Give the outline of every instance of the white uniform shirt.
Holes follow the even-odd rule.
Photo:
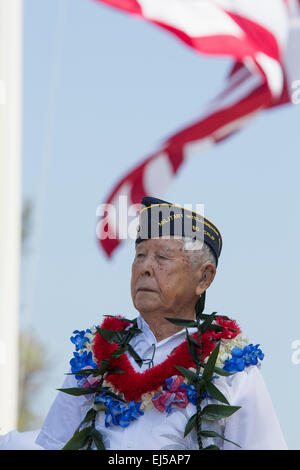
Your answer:
[[[236,373],[228,377],[218,377],[214,382],[227,399],[230,404],[242,407],[230,417],[216,422],[202,420],[202,429],[214,430],[228,439],[240,445],[243,450],[276,449],[287,449],[286,444],[269,395],[258,366],[248,366],[244,371]],[[105,425],[105,412],[97,412],[96,427],[102,434],[106,449],[113,450],[148,449],[152,450],[167,449],[198,449],[195,429],[184,438],[184,431],[187,422],[197,409],[191,402],[183,410],[173,405],[170,414],[160,412],[156,409],[149,410],[125,428],[111,424],[107,429]],[[60,391],[48,414],[37,438],[36,443],[45,449],[61,449],[72,436],[87,412],[93,405],[94,395],[73,396]],[[174,348],[187,339],[184,329],[170,337],[158,342],[146,322],[138,316],[138,326],[143,332],[132,339],[131,344],[142,359],[153,359],[152,365],[157,365],[164,361]],[[214,444],[225,450],[239,449],[238,447],[219,438],[203,438],[203,446]],[[77,387],[77,382],[74,375],[68,375],[62,388]],[[144,363],[140,369],[131,356],[127,356],[135,369],[141,372],[150,366]],[[203,406],[210,403],[221,403],[211,399],[206,399],[202,401]],[[189,333],[193,333],[195,329],[189,329]]]

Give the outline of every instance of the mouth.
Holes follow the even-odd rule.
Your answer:
[[[158,292],[154,290],[149,288],[138,288],[136,292]]]

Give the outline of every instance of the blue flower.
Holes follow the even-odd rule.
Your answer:
[[[87,351],[85,351],[81,354],[76,352],[73,353],[74,357],[70,360],[71,369],[73,373],[77,372],[88,366],[92,368],[97,368],[97,364],[93,361],[92,354],[92,352],[87,353]],[[76,380],[77,379],[82,379],[82,375],[75,375]]]
[[[191,403],[194,405],[196,405],[197,401],[197,395],[195,387],[192,385],[188,385],[184,383],[180,386],[180,389],[182,389],[186,390],[186,395]]]
[[[89,343],[89,338],[84,335],[87,333],[91,333],[91,330],[89,329],[85,330],[87,331],[82,330],[82,331],[77,330],[73,331],[74,336],[70,338],[71,342],[76,345],[76,351],[77,351],[83,348],[85,343],[88,341]]]
[[[263,352],[258,348],[260,344],[255,345],[251,344],[249,345],[244,347],[244,358],[246,366],[249,365],[255,365],[258,363],[258,359],[263,361],[264,356]]]
[[[264,358],[264,355],[259,347],[259,344],[256,345],[250,344],[242,348],[236,347],[231,350],[232,359],[226,359],[223,369],[231,373],[242,371],[247,367],[251,365],[255,365],[258,364],[258,359],[261,360]]]
[[[145,413],[140,410],[141,403],[132,401],[127,405],[114,399],[109,395],[104,392],[95,398],[95,403],[102,403],[108,408],[105,412],[105,427],[108,427],[112,424],[123,427],[128,427],[131,421],[138,419],[138,418]]]
[[[197,405],[197,394],[196,389],[194,385],[188,385],[185,383],[184,383],[180,386],[180,390],[183,389],[186,391],[186,394],[190,402],[195,406]],[[203,399],[208,398],[212,398],[205,390],[203,393],[202,391],[201,398]],[[202,379],[202,376],[199,376],[200,380]],[[214,376],[211,378],[213,379],[216,377]]]

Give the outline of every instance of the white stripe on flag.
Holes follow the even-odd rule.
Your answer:
[[[218,129],[213,135],[216,140],[222,139],[223,138],[242,128],[259,112],[263,109],[263,106],[253,112],[247,115],[233,121],[232,121]]]
[[[286,40],[286,34],[288,26],[288,19],[287,10],[283,0],[214,0],[219,6],[221,8],[238,15],[246,18],[254,22],[259,24],[271,32],[282,47]]]
[[[145,168],[143,174],[143,185],[145,190],[147,194],[154,194],[158,197],[162,196],[165,192],[166,187],[171,183],[174,174],[172,166],[171,166],[168,154],[163,152],[155,157],[148,164]]]
[[[192,158],[198,155],[198,154],[214,145],[214,140],[211,136],[203,139],[197,140],[190,142],[189,142],[184,145],[183,152],[184,159],[187,159]]]
[[[227,87],[222,93],[213,100],[206,112],[203,116],[204,118],[216,112],[233,106],[248,96],[256,89],[264,83],[263,77],[257,73],[253,75],[248,75],[248,77],[237,86],[233,87],[229,92],[226,92],[227,89],[232,87]],[[223,99],[219,99],[222,94]]]
[[[144,15],[147,19],[165,23],[183,31],[187,34],[193,37],[219,35],[232,35],[238,37],[245,36],[240,27],[218,6],[210,0],[139,0]],[[204,21],[199,20],[204,17]]]
[[[255,53],[255,58],[264,71],[266,75],[269,87],[273,96],[276,98],[281,95],[284,83],[284,79],[282,65],[276,60],[265,54],[261,52]]]

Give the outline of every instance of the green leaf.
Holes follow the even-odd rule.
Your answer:
[[[223,327],[219,325],[214,324],[210,324],[209,329],[214,331],[217,332],[221,332],[223,331]]]
[[[203,448],[203,450],[220,450],[220,448],[218,446],[214,445],[210,445],[207,447]]]
[[[196,316],[198,317],[204,310],[205,304],[206,292],[205,290],[199,298],[195,306]]]
[[[105,447],[103,442],[102,435],[99,431],[94,428],[92,431],[92,436],[95,444],[98,450],[105,450]]]
[[[130,334],[131,337],[133,337],[137,334],[143,333],[142,332],[142,330],[136,327],[132,327],[128,330],[127,330]]]
[[[195,344],[191,341],[191,337],[192,338],[188,333],[188,330],[186,330],[187,343],[190,355],[192,359],[196,364],[198,360],[199,359],[196,348]],[[198,346],[199,348],[199,343]]]
[[[238,444],[230,440],[229,440],[222,435],[221,435],[214,431],[206,430],[201,430],[200,433],[201,436],[204,437],[218,437],[241,448]]]
[[[62,449],[63,450],[77,450],[81,449],[86,445],[89,438],[90,437],[92,428],[90,427],[86,427],[88,428],[85,428],[80,431],[76,431],[73,436],[66,444]]]
[[[118,330],[115,332],[115,336],[109,341],[112,343],[116,343],[120,346],[118,347],[123,347],[126,343],[128,339],[129,335],[128,331],[124,330]]]
[[[230,376],[234,374],[229,372],[228,372],[223,369],[220,368],[215,366],[214,368],[214,372],[221,376]]]
[[[104,403],[94,403],[94,409],[96,412],[103,411],[107,411],[108,409],[109,408],[105,406]]]
[[[201,348],[201,345],[197,339],[190,335],[188,335],[190,341],[194,344],[196,348]]]
[[[198,383],[196,389],[197,390],[201,397],[202,398],[203,398],[202,396],[204,392],[206,387],[206,382],[202,379],[204,378],[201,378]]]
[[[114,330],[101,328],[97,327],[99,328],[96,328],[98,333],[101,335],[104,340],[108,342],[112,341],[113,338],[117,336],[118,338],[121,334],[121,336],[128,333],[124,330]]]
[[[201,324],[199,329],[202,334],[209,328],[211,327],[212,323],[215,319],[215,314],[214,312],[210,315],[209,315],[207,319]]]
[[[184,437],[186,437],[196,425],[197,413],[194,413],[196,414],[192,415],[188,422],[187,422],[184,433]]]
[[[71,395],[78,396],[87,394],[91,394],[96,392],[96,388],[95,387],[91,388],[79,388],[73,387],[75,388],[66,388],[56,389],[58,390]]]
[[[119,368],[112,368],[107,371],[110,374],[125,373],[125,371]]]
[[[205,320],[212,317],[210,316],[213,314],[202,314],[204,313],[200,314],[196,317],[199,318],[201,320]],[[218,312],[213,312],[214,315],[217,316],[216,313]]]
[[[125,403],[126,403],[126,399],[125,401],[120,395],[116,394],[115,393],[108,390],[109,391],[106,391],[107,394],[111,396],[117,400],[122,402]]]
[[[112,353],[111,356],[111,357],[116,358],[118,358],[124,353],[128,350],[128,346],[126,346],[122,348],[119,348]]]
[[[207,362],[204,367],[204,370],[202,375],[203,379],[207,381],[208,382],[210,381],[213,375],[215,366],[219,352],[220,347],[220,343],[218,343],[218,344],[210,354],[209,358],[208,358]]]
[[[210,404],[212,405],[207,405],[201,412],[201,416],[205,419],[209,420],[210,421],[218,420],[222,418],[226,418],[230,416],[241,408],[240,406],[217,405]]]
[[[102,359],[100,364],[99,367],[99,375],[103,375],[106,371],[107,373],[108,367],[109,369],[109,364],[110,360],[108,359]]]
[[[75,372],[67,373],[64,375],[93,375],[98,373],[99,369],[85,369]]]
[[[96,410],[93,408],[91,408],[86,414],[85,418],[83,420],[80,424],[79,429],[85,424],[90,423],[88,422],[92,421],[96,414]]]
[[[105,373],[108,369],[109,365],[109,359],[102,359],[98,369],[94,372],[93,376],[96,377],[105,374]]]
[[[133,337],[143,332],[139,329],[135,327],[132,327],[128,330],[126,330],[126,334],[117,338],[117,341],[119,345],[119,349],[120,348],[126,347],[128,350],[128,346]]]
[[[183,319],[169,318],[166,317],[164,318],[173,324],[178,326],[189,327],[197,327],[197,322],[192,320]]]
[[[128,350],[131,355],[140,367],[142,366],[143,362],[143,361],[130,344],[128,344]]]
[[[211,382],[209,382],[205,384],[205,388],[208,393],[215,399],[219,401],[228,405],[229,405],[229,403],[225,396],[221,393],[219,389]]]
[[[120,396],[112,392],[107,387],[103,387],[96,390],[99,392],[104,392],[109,395],[116,399],[116,400],[120,401],[124,403],[126,403],[126,401]]]
[[[185,368],[181,366],[175,366],[189,381],[190,383],[194,384],[198,383],[197,382],[198,377],[196,373]]]
[[[115,336],[116,332],[115,330],[100,328],[101,327],[96,327],[97,331],[101,336],[101,337],[107,341],[108,341]]]

